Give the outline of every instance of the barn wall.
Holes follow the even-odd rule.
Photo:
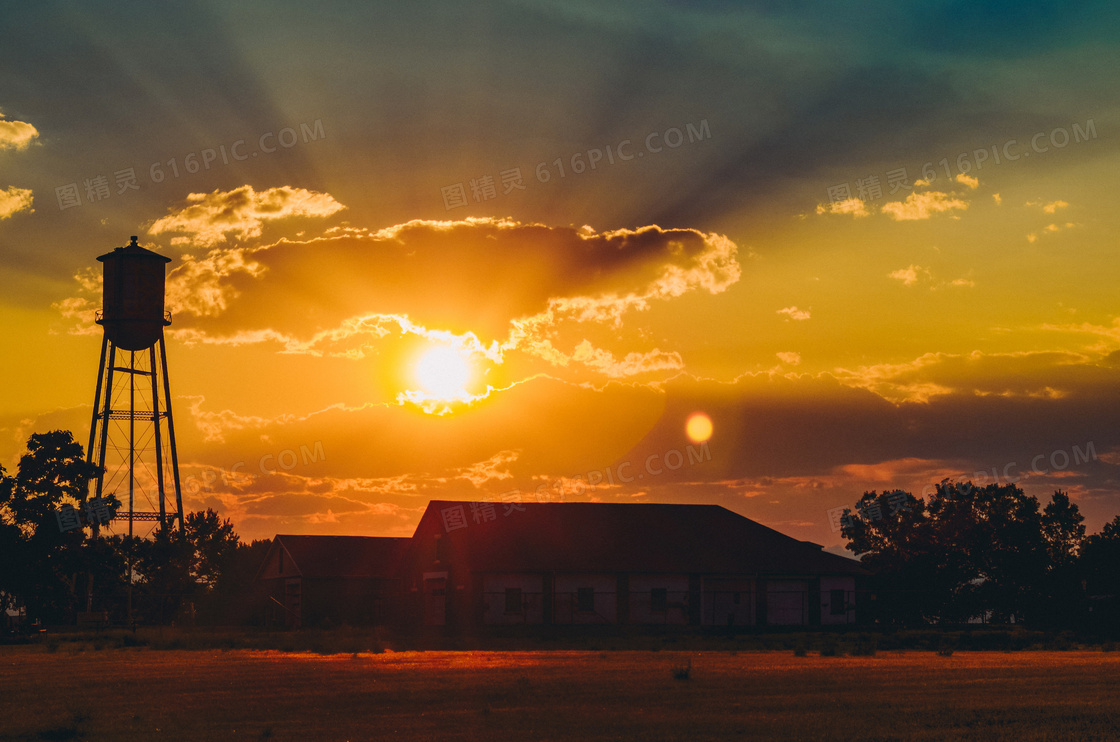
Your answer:
[[[666,574],[662,575],[630,574],[629,579],[629,623],[640,624],[684,625],[688,623],[689,577],[685,574]],[[667,607],[663,610],[654,610],[652,603],[653,589],[665,589]]]
[[[266,580],[276,579],[282,577],[293,577],[299,575],[299,571],[287,552],[279,542],[274,539],[260,572],[259,579]],[[281,570],[280,559],[283,551],[283,570]]]
[[[711,626],[750,626],[756,624],[755,587],[754,583],[750,578],[727,577],[706,578],[701,582],[701,624]]]
[[[766,593],[766,625],[805,625],[809,623],[809,586],[807,580],[767,580],[765,585]]]
[[[490,625],[542,624],[544,620],[544,582],[542,574],[520,573],[487,574],[482,577],[483,624]],[[507,589],[520,589],[521,599],[517,610],[508,610],[506,593]]]
[[[554,619],[556,624],[612,624],[618,621],[618,609],[617,576],[613,574],[556,574],[554,582]],[[580,588],[592,588],[594,592],[593,611],[580,611],[578,604],[578,596]]]
[[[820,577],[820,613],[822,625],[830,625],[856,623],[856,582],[853,576]],[[833,592],[841,589],[844,594],[840,603],[836,603]]]

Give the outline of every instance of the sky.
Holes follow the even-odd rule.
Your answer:
[[[1056,488],[1069,492],[1093,533],[1120,511],[1120,263],[1117,259],[1120,8],[1111,2],[520,2],[0,3],[0,339],[0,463],[11,473],[31,433],[65,428],[86,444],[98,369],[101,255],[137,236],[141,245],[168,257],[166,343],[185,509],[215,508],[246,540],[286,533],[410,536],[429,499],[716,503],[800,539],[840,548],[837,515],[867,491],[901,488],[921,497],[943,478],[1015,484],[1046,502]]]

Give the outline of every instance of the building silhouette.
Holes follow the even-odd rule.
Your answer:
[[[507,626],[646,626],[745,627],[856,624],[863,580],[869,573],[854,560],[823,551],[820,545],[800,541],[716,505],[481,502],[431,501],[411,539],[277,535],[259,574],[286,626],[310,625],[313,620],[343,621],[343,610],[331,606],[344,595],[376,596],[379,608],[372,622],[468,631]]]

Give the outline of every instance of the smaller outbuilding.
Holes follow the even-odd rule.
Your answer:
[[[324,623],[355,625],[380,625],[398,622],[399,597],[401,590],[399,579],[403,559],[412,540],[408,538],[300,535],[276,535],[256,576],[266,587],[268,603],[267,621],[291,628],[320,625]]]

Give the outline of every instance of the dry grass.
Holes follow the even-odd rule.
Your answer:
[[[84,651],[27,646],[0,648],[0,739],[326,740],[371,739],[392,735],[408,739],[586,739],[995,740],[1120,739],[1120,654],[1087,651],[1014,653],[978,652],[940,656],[931,652],[878,652],[876,656],[834,657],[768,652],[400,652],[323,655],[246,650],[161,651],[139,648]],[[673,668],[690,667],[688,683],[674,679]]]

